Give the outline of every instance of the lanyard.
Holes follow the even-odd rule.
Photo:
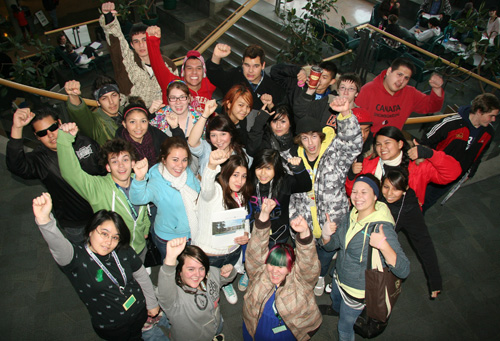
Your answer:
[[[124,281],[124,286],[120,286],[117,280],[102,263],[89,248],[87,243],[85,246],[86,250],[90,256],[96,263],[104,272],[113,283],[118,287],[121,294],[124,295],[124,292],[125,286],[127,282],[127,278],[124,270],[120,263],[115,251],[113,249],[112,253],[111,253],[119,269]]]
[[[261,78],[258,84],[251,83],[251,82],[247,80],[254,92],[257,91],[257,90],[264,78],[264,71],[261,71]]]
[[[238,195],[239,194],[235,192],[234,194],[235,198],[236,201],[239,207],[242,207],[242,202]]]
[[[124,190],[117,184],[115,182],[116,187],[123,193],[126,199],[129,206],[131,212],[135,220],[136,219],[138,218],[138,215],[134,207],[129,198],[126,194]]]
[[[275,298],[272,304],[272,308],[275,315],[277,317],[279,321],[279,325],[281,325],[282,321],[282,319],[278,311],[277,312],[276,303],[276,296],[274,296]],[[274,295],[276,295],[276,288],[275,291]]]

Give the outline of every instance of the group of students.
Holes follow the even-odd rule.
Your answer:
[[[238,301],[232,282],[239,271],[238,289],[246,291],[243,307],[243,339],[286,340],[310,339],[322,324],[321,314],[340,314],[338,326],[340,340],[354,340],[353,324],[364,307],[364,273],[369,246],[381,251],[383,261],[397,277],[407,278],[410,264],[398,241],[397,232],[405,231],[419,256],[427,276],[432,299],[443,289],[436,253],[421,210],[432,185],[436,196],[462,176],[472,176],[494,134],[491,127],[500,106],[494,94],[479,95],[472,104],[435,126],[421,142],[408,140],[401,129],[410,112],[438,112],[443,102],[442,78],[434,74],[430,81],[431,95],[425,95],[407,85],[414,70],[410,61],[398,59],[374,81],[363,86],[357,74],[343,74],[337,80],[337,67],[330,61],[318,65],[323,70],[316,86],[309,85],[307,68],[277,64],[266,74],[264,50],[254,44],[245,50],[241,67],[224,70],[220,61],[232,51],[228,45],[217,44],[208,63],[195,51],[188,52],[178,76],[159,51],[160,28],[132,28],[131,49],[122,45],[123,34],[116,29],[113,3],[104,3],[101,21],[111,49],[122,55],[121,66],[125,71],[120,85],[109,77],[98,76],[91,91],[100,106],[93,112],[81,97],[80,82],[70,81],[65,85],[70,123],[62,123],[56,112],[47,108],[33,111],[27,108],[16,110],[7,151],[8,170],[25,178],[40,178],[48,191],[32,201],[36,221],[54,257],[89,310],[96,333],[104,339],[140,339],[143,328],[153,323],[161,308],[170,321],[170,336],[175,340],[223,340],[219,295],[221,288],[230,304]],[[162,262],[156,292],[143,265],[149,237],[160,251]],[[42,146],[27,154],[22,148],[22,129],[30,123]],[[333,306],[317,307],[314,296],[322,295],[324,290],[330,292]],[[237,237],[222,242],[218,237],[220,227],[238,230]],[[211,95],[217,86],[224,94],[221,113]],[[325,278],[336,253],[332,282],[325,290]],[[129,97],[122,95],[123,77],[131,83],[124,91]]]

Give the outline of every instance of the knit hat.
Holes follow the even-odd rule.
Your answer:
[[[296,126],[296,133],[297,135],[302,133],[315,132],[322,132],[322,128],[320,122],[317,120],[313,118],[307,116],[297,121]]]
[[[202,64],[203,68],[203,76],[205,79],[206,75],[206,66],[204,58],[201,55],[199,51],[194,50],[189,50],[184,58],[181,70],[181,77],[184,77],[184,69],[186,61],[191,58],[195,58],[199,60]]]
[[[352,110],[354,115],[356,116],[360,125],[373,125],[373,123],[371,115],[367,110],[360,108],[353,108]]]
[[[378,197],[380,192],[378,184],[371,178],[367,176],[363,175],[362,175],[358,177],[357,177],[354,183],[354,184],[359,181],[363,182],[369,185],[373,190],[376,197]]]

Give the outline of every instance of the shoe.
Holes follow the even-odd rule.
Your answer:
[[[314,294],[317,296],[321,296],[323,293],[325,286],[325,282],[324,277],[320,276],[319,277],[314,289]]]
[[[222,334],[219,334],[215,336],[214,335],[213,341],[224,341],[225,339],[224,334],[220,333]]]
[[[246,273],[246,271],[240,278],[238,284],[238,289],[243,292],[246,291],[247,287],[248,287],[249,279]]]
[[[334,310],[331,306],[332,305],[318,305],[318,307],[322,315],[335,316],[339,316],[339,313]]]
[[[228,285],[222,287],[223,291],[228,302],[228,303],[232,304],[236,304],[238,300],[237,294],[236,293],[232,284],[228,284]]]
[[[325,292],[329,294],[332,292],[332,284],[330,283],[326,285],[325,288]]]

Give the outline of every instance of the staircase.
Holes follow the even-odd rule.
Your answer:
[[[223,60],[223,67],[233,67],[241,65],[243,51],[248,45],[257,44],[263,48],[266,54],[266,65],[275,64],[278,51],[286,45],[286,37],[280,30],[279,18],[274,13],[274,6],[265,2],[261,2],[248,12],[217,40],[217,43],[223,43],[231,46],[232,54]],[[178,3],[178,8],[174,11],[168,11],[158,8],[160,19],[159,24],[164,32],[169,32],[168,37],[162,38],[162,42],[167,44],[161,47],[164,54],[172,58],[184,56],[186,52],[192,49],[240,6],[237,2],[231,1],[226,4],[216,13],[209,17],[207,13],[201,11],[185,3]],[[206,60],[210,59],[216,42],[202,55]],[[173,41],[177,37],[177,41]]]

